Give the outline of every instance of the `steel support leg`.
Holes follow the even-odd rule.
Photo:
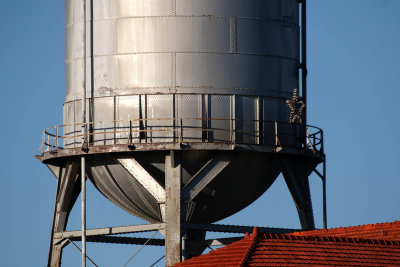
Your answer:
[[[323,188],[323,229],[327,229],[327,212],[326,193],[326,158],[324,155],[322,165],[323,163],[323,170],[322,174],[316,169],[314,169],[314,172],[321,178],[323,187],[322,190]]]
[[[75,162],[70,162],[61,168],[58,177],[57,189],[52,228],[48,262],[48,267],[59,267],[61,263],[62,250],[66,243],[54,237],[56,233],[65,231],[70,212],[80,192],[79,171],[79,163]]]
[[[168,267],[180,262],[181,258],[182,241],[181,240],[181,190],[182,172],[181,157],[180,152],[175,151],[171,151],[170,155],[167,155],[165,159],[165,178],[166,200],[166,216],[165,220],[166,224],[165,245],[165,265]]]
[[[308,177],[310,173],[315,168],[314,163],[308,163],[298,159],[294,159],[282,158],[282,172],[289,190],[295,203],[298,212],[301,225],[303,230],[313,229],[315,228],[311,197]]]

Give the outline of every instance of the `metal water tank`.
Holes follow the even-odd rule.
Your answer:
[[[147,152],[138,153],[133,157],[156,179],[151,184],[158,189],[164,186],[163,150],[181,149],[183,143],[196,143],[184,150],[184,183],[190,179],[206,162],[224,150],[231,150],[234,145],[259,146],[274,145],[275,122],[288,122],[289,109],[285,101],[292,97],[293,89],[299,87],[299,6],[297,0],[178,0],[174,1],[160,0],[133,1],[115,0],[101,0],[93,3],[93,19],[92,48],[87,44],[87,69],[92,68],[93,73],[91,79],[87,79],[87,121],[91,121],[91,145],[98,146],[133,143],[144,147]],[[247,151],[232,153],[234,160],[202,194],[198,195],[199,203],[189,218],[192,222],[212,222],[233,214],[258,198],[272,183],[280,172],[273,164],[269,154],[255,153],[253,149],[243,149]],[[135,164],[126,158],[132,155],[110,155],[91,160],[91,179],[101,192],[120,207],[144,219],[151,221],[162,221],[162,196],[150,192],[129,170]],[[64,148],[82,147],[82,138],[79,134],[82,121],[82,103],[84,87],[83,12],[81,0],[66,0],[66,98],[64,112],[65,135]],[[282,135],[281,144],[296,145],[294,126],[282,123],[279,130],[288,132],[288,136]]]
[[[309,188],[307,177],[323,159],[322,130],[304,125],[305,87],[299,97],[300,71],[304,66],[300,56],[299,0],[106,0],[88,1],[87,18],[85,23],[82,0],[66,0],[66,100],[64,106],[64,125],[50,128],[44,132],[41,160],[55,172],[73,172],[73,157],[86,154],[88,177],[102,194],[127,212],[151,222],[165,222],[166,183],[166,160],[172,150],[180,153],[183,204],[182,215],[186,223],[211,223],[227,217],[249,205],[267,190],[282,172],[297,206],[303,228],[314,228]]]

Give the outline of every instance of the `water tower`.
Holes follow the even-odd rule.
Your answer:
[[[261,196],[282,172],[294,200],[303,229],[313,229],[314,223],[308,177],[314,170],[324,179],[325,175],[315,169],[324,160],[322,129],[306,125],[306,73],[305,0],[90,0],[66,0],[66,98],[63,108],[63,125],[44,130],[42,147],[38,157],[57,177],[58,181],[48,266],[60,266],[63,247],[71,240],[82,240],[84,258],[86,241],[133,244],[143,242],[140,238],[119,239],[114,234],[160,230],[165,237],[166,265],[171,265],[185,258],[200,254],[213,241],[205,240],[206,231],[240,232],[248,229],[211,224],[241,210]],[[126,211],[149,222],[150,224],[85,230],[85,191],[86,177],[108,199]],[[82,192],[82,231],[65,231],[69,214],[77,198]],[[164,240],[154,240],[148,244],[164,244]]]

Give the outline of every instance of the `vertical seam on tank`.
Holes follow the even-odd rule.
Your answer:
[[[237,18],[235,17],[230,17],[230,53],[237,53]]]
[[[172,93],[176,93],[176,53],[174,52],[172,53],[171,54],[171,88],[172,86],[171,91]]]
[[[118,29],[117,24],[118,26],[118,20],[114,20],[112,21],[113,41],[112,39],[113,43],[113,47],[112,49],[113,53],[118,54]]]
[[[177,15],[176,12],[176,0],[171,0],[171,14],[172,16],[176,16]]]

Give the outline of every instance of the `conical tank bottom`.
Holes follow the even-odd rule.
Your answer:
[[[195,223],[211,223],[227,217],[239,211],[249,205],[264,193],[276,179],[280,172],[273,164],[273,156],[267,153],[249,152],[193,151],[182,151],[182,188],[186,185],[199,170],[208,162],[224,153],[224,157],[229,159],[230,163],[205,187],[187,205],[182,215],[186,222]],[[88,159],[88,174],[91,181],[102,194],[119,207],[134,215],[150,222],[160,222],[164,221],[165,196],[162,192],[165,184],[165,156],[170,152],[158,151],[136,152],[130,154],[119,154],[103,156],[93,156]]]

